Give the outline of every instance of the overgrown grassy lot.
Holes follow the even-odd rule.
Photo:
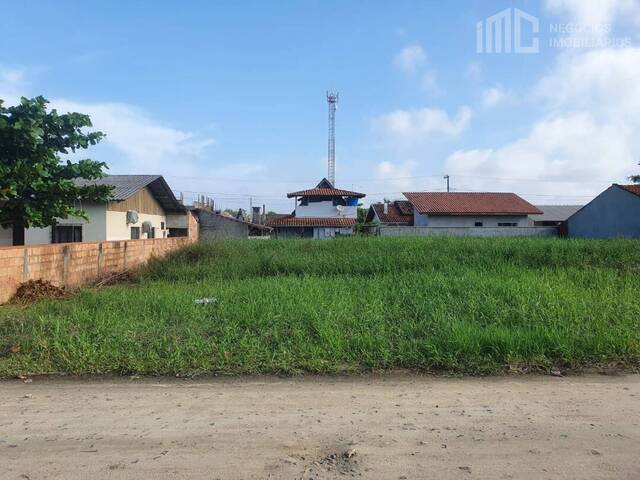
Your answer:
[[[495,373],[517,368],[579,367],[614,362],[636,367],[640,360],[640,241],[585,241],[552,239],[399,238],[346,238],[333,241],[242,241],[199,244],[156,261],[141,270],[139,284],[84,290],[69,300],[40,302],[30,307],[0,306],[0,376],[22,373],[82,373],[155,374],[335,372],[401,368],[466,373]],[[215,297],[214,303],[196,304],[196,298]]]

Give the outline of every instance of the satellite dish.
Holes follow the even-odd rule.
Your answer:
[[[336,208],[338,211],[339,212],[340,212],[344,211],[345,207],[342,205],[337,205]]]
[[[126,220],[127,224],[134,224],[138,222],[138,212],[136,211],[131,210],[126,212]]]

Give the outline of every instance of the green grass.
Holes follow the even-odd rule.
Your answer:
[[[21,373],[83,373],[151,374],[336,372],[402,368],[467,373],[497,373],[513,367],[543,369],[556,365],[572,367],[618,362],[631,366],[640,363],[640,241],[587,241],[550,239],[374,238],[349,238],[332,241],[233,241],[195,245],[150,264],[141,271],[139,284],[84,291],[66,301],[43,301],[28,308],[0,307],[0,376]],[[203,297],[217,297],[215,304],[197,305],[193,300]]]

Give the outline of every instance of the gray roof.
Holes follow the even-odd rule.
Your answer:
[[[125,200],[147,186],[156,199],[166,211],[185,211],[184,207],[180,204],[164,179],[161,175],[109,175],[100,179],[94,180],[76,180],[79,185],[110,185],[114,187],[111,194],[111,201],[121,201]]]
[[[582,205],[536,205],[537,208],[543,211],[543,215],[534,215],[530,217],[535,221],[565,221],[578,210],[584,206]]]

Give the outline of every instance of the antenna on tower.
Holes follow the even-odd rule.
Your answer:
[[[339,93],[327,92],[327,101],[329,109],[328,124],[328,179],[335,188],[335,116],[339,95]]]

